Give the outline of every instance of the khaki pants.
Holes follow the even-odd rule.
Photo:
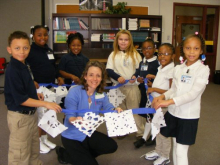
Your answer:
[[[169,156],[171,148],[171,137],[166,137],[159,133],[156,137],[156,148],[155,146],[156,153],[157,153],[161,156],[166,157],[164,158],[169,158]],[[162,108],[163,115],[164,114],[166,113],[168,109],[166,107]]]
[[[135,108],[139,108],[141,93],[140,95],[140,91],[137,85],[125,85],[119,88],[120,90],[126,97],[123,101],[119,106],[120,107],[124,110],[134,109]],[[143,136],[144,130],[144,126],[146,121],[147,120],[139,115],[135,114],[133,115],[136,123],[136,125],[138,130],[136,134],[137,138],[139,136]]]
[[[38,132],[37,119],[36,115],[28,115],[22,114],[8,110],[7,118],[9,130],[10,131],[9,140],[8,164],[9,165],[40,165],[44,164],[39,160],[39,137]]]

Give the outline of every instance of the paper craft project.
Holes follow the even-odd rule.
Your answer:
[[[96,129],[104,122],[104,120],[103,116],[96,115],[96,114],[91,112],[87,112],[87,114],[86,112],[83,118],[83,120],[76,120],[71,123],[82,132],[88,136],[91,137],[91,136]]]
[[[62,103],[61,99],[62,99],[64,96],[65,98],[68,93],[67,88],[64,86],[57,86],[59,87],[54,87],[54,91],[56,94],[56,103],[58,104]]]
[[[57,120],[56,112],[52,110],[50,110],[46,112],[38,124],[39,127],[43,129],[43,130],[49,134],[54,138],[59,134],[66,130],[68,128],[66,127]]]
[[[166,125],[164,118],[164,115],[161,108],[157,109],[155,114],[152,120],[151,126],[152,126],[151,132],[152,136],[152,141],[160,131],[161,126],[162,127],[165,127]]]
[[[116,136],[122,136],[127,134],[132,133],[137,131],[137,129],[133,116],[132,110],[126,110],[120,113],[106,113],[104,114],[107,128],[108,135],[109,137]]]
[[[107,94],[109,98],[110,103],[112,103],[114,107],[118,107],[122,102],[125,98],[126,96],[117,88],[115,89],[108,90],[110,91],[107,93]]]

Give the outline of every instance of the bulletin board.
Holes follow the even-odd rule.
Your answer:
[[[86,13],[91,14],[102,13],[102,10],[95,10],[97,11],[89,10],[87,11],[83,10],[79,10],[79,5],[59,5],[55,6],[57,7],[57,13]],[[130,14],[144,15],[148,15],[148,7],[144,7],[132,6],[126,6],[126,8],[131,8],[131,10]]]

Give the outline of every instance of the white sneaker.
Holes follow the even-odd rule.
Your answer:
[[[50,147],[49,149],[41,140],[41,137],[40,139],[40,153],[48,153],[50,151]]]
[[[150,160],[154,160],[158,158],[159,156],[154,149],[153,151],[151,151],[145,154],[145,159]]]
[[[152,165],[166,165],[170,163],[170,162],[169,158],[167,158],[160,156],[162,157],[160,157],[152,163],[154,164]]]
[[[42,135],[41,138],[42,142],[48,147],[51,149],[54,149],[56,146],[57,145],[51,142],[47,139],[47,135]]]

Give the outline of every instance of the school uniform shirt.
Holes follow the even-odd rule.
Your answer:
[[[77,55],[76,55],[71,52],[67,54],[63,56],[62,56],[61,60],[59,64],[59,70],[61,70],[74,75],[78,77],[79,78],[80,78],[85,68],[87,63],[88,63],[89,59],[81,53],[80,53]],[[70,79],[65,79],[65,83],[67,84],[71,84],[72,82],[72,80]]]
[[[49,48],[47,44],[43,47],[36,45],[34,41],[31,46],[30,52],[26,60],[30,66],[34,79],[37,83],[55,83],[55,79],[59,76],[58,71],[56,71],[55,60],[52,49]]]
[[[151,74],[156,75],[158,71],[159,63],[156,56],[153,57],[149,59],[146,59],[144,56],[143,60],[139,63],[139,66],[134,75],[137,77],[139,76],[145,78],[146,78],[146,75]],[[147,98],[146,90],[145,85],[144,83],[140,83],[139,86],[139,87],[141,94],[141,99],[139,107],[140,105],[140,107],[144,107],[146,106]],[[146,63],[147,64],[147,68],[146,65]],[[143,66],[144,64],[145,66]],[[153,83],[153,80],[152,81]]]
[[[24,64],[16,59],[15,60],[12,56],[11,59],[7,67],[5,77],[4,91],[5,99],[5,103],[7,106],[8,110],[15,111],[28,110],[32,110],[35,108],[33,107],[22,106],[21,104],[26,101],[30,98],[34,99],[38,99],[35,86],[32,78],[29,71],[28,67]]]
[[[78,86],[71,88],[65,99],[65,105],[66,109],[73,110],[91,109],[92,111],[90,112],[96,113],[94,114],[98,115],[98,111],[102,109],[105,110],[110,110],[114,108],[114,107],[109,101],[108,96],[104,93],[101,94],[96,92],[91,96],[90,97],[92,102],[89,106],[88,100],[88,96],[86,90],[82,89],[83,86],[81,85],[76,85]],[[68,139],[77,140],[81,142],[86,138],[86,135],[80,131],[74,125],[69,122],[69,118],[72,117],[76,117],[80,116],[83,117],[85,113],[83,113],[79,111],[79,112],[76,113],[74,112],[70,114],[67,114],[65,118],[64,125],[69,128],[63,132],[62,135],[64,137]]]
[[[157,88],[165,90],[168,90],[170,87],[170,82],[169,80],[173,78],[174,64],[172,61],[171,63],[162,68],[162,66],[160,66],[158,67],[158,71],[154,80],[153,85],[152,83],[152,88]],[[151,94],[153,97],[157,97],[161,95],[162,94],[160,94],[156,92],[152,92]]]
[[[133,65],[133,62],[131,57],[127,57],[128,55],[122,51],[119,51],[115,56],[114,60],[113,57],[113,52],[109,55],[107,63],[106,69],[110,69],[112,70],[118,75],[122,77],[126,80],[132,79],[131,78],[134,74],[136,70],[139,66],[139,62],[141,61],[141,56],[136,52],[134,56],[135,60],[135,65]],[[114,84],[118,84],[118,81],[117,81],[112,78],[111,79]],[[129,82],[125,85],[136,85],[136,83],[129,83]],[[112,76],[110,75],[109,75],[110,77]]]
[[[164,94],[166,99],[173,99],[175,103],[175,104],[169,106],[168,109],[169,113],[179,118],[188,119],[198,119],[200,116],[200,112],[201,96],[204,91],[207,84],[208,84],[208,80],[210,72],[210,70],[208,66],[201,63],[201,60],[199,60],[193,64],[189,66],[186,66],[186,61],[182,64],[175,67],[173,74],[173,80],[171,88],[166,92]]]

